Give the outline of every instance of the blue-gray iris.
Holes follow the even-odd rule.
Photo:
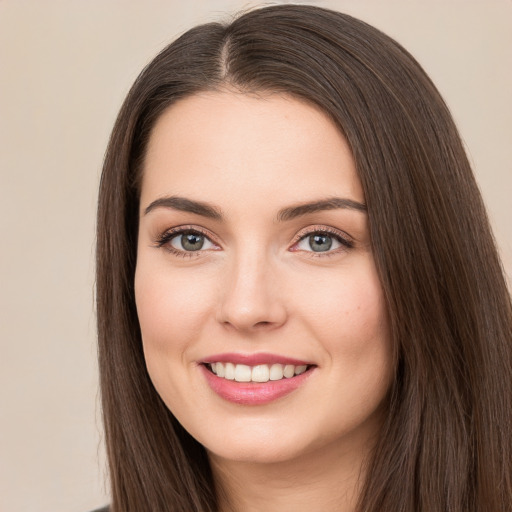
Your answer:
[[[309,237],[309,243],[312,250],[316,252],[323,252],[327,251],[331,248],[332,244],[332,237],[324,235],[314,234]]]

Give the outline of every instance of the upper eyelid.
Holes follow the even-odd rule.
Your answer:
[[[294,243],[295,243],[305,237],[315,233],[326,233],[332,235],[337,235],[342,239],[349,242],[353,242],[354,238],[344,231],[334,227],[328,226],[317,225],[301,229],[294,237]]]
[[[214,239],[219,238],[211,232],[205,228],[200,227],[193,225],[181,225],[183,226],[178,226],[164,230],[159,237],[170,236],[176,236],[183,233],[190,232],[196,233],[204,236],[214,243]]]

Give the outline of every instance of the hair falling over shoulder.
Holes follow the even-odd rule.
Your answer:
[[[445,103],[418,63],[397,43],[374,28],[347,15],[312,6],[285,5],[250,11],[228,24],[211,23],[193,28],[163,50],[141,73],[129,93],[118,116],[106,154],[100,188],[97,230],[97,306],[101,392],[111,487],[113,512],[216,512],[216,492],[205,449],[181,427],[155,391],[146,370],[134,297],[140,170],[151,129],[162,112],[179,99],[201,91],[231,87],[250,92],[266,91],[285,92],[316,105],[332,118],[349,143],[364,190],[369,218],[373,252],[386,300],[395,355],[395,377],[390,394],[388,412],[360,495],[358,512],[504,512],[512,510],[512,304],[483,204],[458,133]]]

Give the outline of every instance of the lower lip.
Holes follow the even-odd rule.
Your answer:
[[[290,378],[286,378],[276,381],[270,381],[263,383],[242,383],[232,380],[221,378],[212,373],[205,365],[200,365],[202,371],[211,389],[222,398],[230,402],[242,405],[261,405],[269,403],[285,396],[291,393],[302,385],[312,373],[313,369],[310,369],[304,373]]]

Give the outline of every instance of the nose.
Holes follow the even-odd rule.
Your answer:
[[[226,270],[226,280],[222,283],[221,298],[218,311],[218,321],[225,326],[240,331],[253,332],[270,330],[280,327],[286,322],[287,312],[282,290],[274,267],[270,261],[262,255],[253,254],[246,257],[240,256]]]

